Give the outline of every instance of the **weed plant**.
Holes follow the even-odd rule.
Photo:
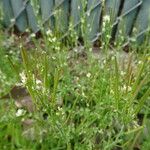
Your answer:
[[[0,94],[1,98],[0,103],[0,149],[9,149],[13,150],[17,149],[30,150],[102,150],[117,150],[121,149],[125,150],[134,149],[146,150],[150,149],[150,133],[149,122],[150,107],[149,103],[150,97],[150,67],[149,69],[150,62],[149,47],[146,45],[139,46],[136,52],[137,45],[131,45],[132,52],[122,54],[122,46],[121,48],[122,39],[116,43],[114,47],[110,47],[110,37],[111,29],[108,16],[105,16],[103,26],[105,26],[104,34],[99,39],[103,42],[99,47],[100,52],[96,54],[97,58],[93,53],[93,48],[91,42],[87,38],[87,30],[85,26],[86,22],[82,21],[80,34],[83,38],[84,44],[79,46],[78,35],[70,23],[69,30],[70,33],[67,38],[60,40],[62,35],[56,31],[52,32],[51,30],[43,31],[43,35],[42,39],[36,39],[34,34],[31,35],[31,39],[34,44],[29,49],[21,42],[19,48],[12,44],[8,44],[16,37],[7,38],[12,40],[6,40],[5,35],[1,33],[0,40]],[[14,99],[10,92],[12,87],[18,85],[27,89],[30,98],[34,106],[33,111],[29,111],[26,107],[23,107],[17,104],[18,99]],[[9,98],[3,99],[5,94],[9,94]]]

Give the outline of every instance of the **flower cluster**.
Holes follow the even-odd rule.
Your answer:
[[[54,50],[59,51],[61,49],[60,46],[60,42],[51,30],[47,30],[46,32],[46,36],[47,36],[49,42],[49,46]]]

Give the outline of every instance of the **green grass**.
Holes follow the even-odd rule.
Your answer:
[[[44,36],[42,44],[37,40],[33,39],[35,47],[28,49],[26,47],[18,48],[12,44],[8,47],[1,42],[0,49],[0,70],[2,75],[0,79],[0,83],[1,87],[0,92],[1,96],[8,93],[13,86],[19,83],[28,90],[36,109],[32,112],[28,111],[26,107],[21,108],[17,108],[16,103],[14,98],[0,100],[0,149],[11,149],[36,150],[40,149],[45,150],[49,149],[56,150],[83,150],[88,150],[92,149],[97,150],[114,150],[120,148],[126,150],[140,147],[140,149],[146,150],[150,148],[149,131],[149,118],[150,108],[148,102],[150,99],[150,89],[149,87],[150,81],[149,77],[150,73],[149,64],[150,66],[149,53],[146,46],[140,49],[145,49],[145,54],[133,52],[127,61],[123,64],[123,57],[119,58],[121,51],[116,51],[110,52],[108,46],[104,45],[104,50],[100,50],[104,53],[100,58],[96,58],[91,51],[91,47],[87,44],[83,51],[78,49],[82,49],[74,46],[71,38],[68,40],[69,44],[64,44],[58,41],[58,36],[51,33]],[[24,124],[29,118],[32,123],[28,125]],[[5,35],[1,35],[1,41],[6,41]]]
[[[4,33],[0,31],[0,63],[0,96],[3,96],[9,92],[10,90],[14,85],[18,79],[18,73],[20,69],[21,65],[18,64],[20,64],[19,59],[18,57],[20,52],[18,50],[13,44],[15,39],[14,38],[13,36],[9,38],[7,37],[9,36],[4,36]]]

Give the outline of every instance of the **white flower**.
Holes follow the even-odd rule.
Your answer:
[[[21,78],[21,82],[24,84],[25,84],[27,79],[25,73],[23,72],[19,74]]]
[[[134,27],[133,30],[133,32],[137,32],[137,28]]]
[[[85,20],[84,18],[81,18],[81,22],[82,24],[86,21]]]
[[[19,46],[20,50],[23,46],[21,43]]]
[[[138,61],[138,64],[142,64],[142,61]]]
[[[121,75],[124,76],[125,74],[125,72],[123,71],[121,71]]]
[[[55,42],[56,42],[56,37],[52,38],[52,41]]]
[[[111,36],[107,34],[106,36],[108,39],[112,37]]]
[[[110,16],[106,15],[105,15],[103,19],[104,19],[104,22],[110,22]]]
[[[10,23],[15,23],[16,19],[15,21],[15,18],[14,18],[10,20],[12,22]]]
[[[19,117],[24,115],[25,114],[25,110],[23,109],[18,109],[16,113],[16,117]]]
[[[28,28],[24,31],[26,32],[30,32],[29,28]]]
[[[32,38],[36,37],[35,33],[33,33],[30,35]]]
[[[87,76],[89,79],[91,77],[91,73],[87,73],[86,77]]]
[[[37,85],[42,84],[42,81],[38,79],[36,79],[36,84],[39,84]]]
[[[92,48],[89,48],[89,51],[92,52]]]
[[[36,80],[36,88],[37,90],[41,90],[42,86],[42,81],[37,79]]]
[[[128,92],[131,92],[132,89],[131,86],[125,86],[125,84],[122,88],[122,91],[124,91],[128,90]]]
[[[90,11],[88,11],[87,14],[88,18],[90,15]]]
[[[51,35],[52,33],[52,31],[51,30],[47,30],[46,33],[47,35]]]
[[[52,56],[52,59],[55,60],[56,60],[56,57]]]

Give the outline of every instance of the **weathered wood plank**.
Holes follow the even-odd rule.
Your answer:
[[[56,8],[55,12],[56,10],[55,17],[55,23],[56,29],[60,31],[61,32],[66,32],[68,28],[69,22],[69,0],[55,0],[55,10]]]
[[[39,29],[37,23],[37,21],[35,15],[33,11],[33,9],[30,3],[29,2],[26,8],[27,16],[28,20],[29,28],[31,28],[31,29],[35,34]]]
[[[27,17],[25,9],[22,11],[23,7],[25,7],[23,2],[25,1],[21,0],[11,0],[12,10],[13,8],[14,17],[17,18],[16,21],[16,23],[15,23],[17,27],[19,30],[19,31],[24,32],[26,30],[27,26]]]
[[[111,40],[114,41],[116,37],[116,34],[119,21],[118,19],[118,15],[120,11],[120,7],[122,0],[106,0],[105,3],[105,10],[103,18],[106,16],[109,16],[110,20],[109,22],[110,26],[109,28],[110,28],[109,30],[113,30],[108,32],[112,32],[110,33],[106,33],[108,37],[111,37]],[[109,31],[107,30],[109,29],[104,29],[108,27],[104,26],[107,24],[104,23],[102,27],[104,32],[105,30]],[[105,35],[106,34],[102,35],[105,36]]]
[[[93,40],[96,36],[96,35],[100,30],[100,17],[102,9],[102,1],[100,0],[88,0],[87,11],[88,11],[87,16],[87,25],[86,29],[88,40]]]
[[[10,0],[4,0],[2,1],[3,5],[3,10],[4,20],[4,24],[7,28],[11,23],[11,19],[14,18],[13,12]]]
[[[105,11],[104,15],[106,15],[110,16],[111,22],[114,23],[117,17],[120,5],[121,1],[122,0],[106,0],[105,3]]]
[[[143,0],[143,2],[141,6],[141,8],[138,15],[136,24],[135,28],[137,29],[137,33],[135,34],[140,34],[137,39],[137,40],[139,44],[143,42],[145,40],[145,36],[147,32],[146,31],[149,27],[150,29],[150,0]]]
[[[120,39],[124,41],[125,39],[126,41],[128,37],[131,36],[132,30],[133,30],[133,26],[134,26],[138,11],[138,9],[141,3],[139,3],[139,0],[125,0],[124,3],[123,9],[121,15],[122,18],[119,24],[118,30],[117,31],[116,40],[118,40],[119,42]]]
[[[54,0],[40,0],[40,6],[42,18],[42,20],[46,27],[49,27],[49,25],[52,30],[54,27],[54,16],[52,15],[54,8]]]
[[[76,28],[74,28],[78,35],[80,34],[80,23],[83,9],[82,2],[81,0],[72,0],[71,3],[71,12],[70,23]]]

